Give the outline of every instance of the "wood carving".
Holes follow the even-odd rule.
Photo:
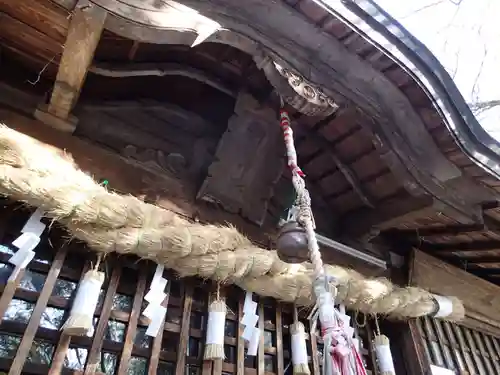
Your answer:
[[[128,159],[140,163],[149,169],[161,172],[167,171],[174,174],[179,178],[188,178],[198,181],[204,178],[214,155],[217,139],[210,131],[212,125],[194,113],[189,112],[175,106],[153,102],[149,103],[130,102],[116,103],[111,102],[98,105],[88,105],[77,108],[80,124],[77,130],[77,135],[88,138],[112,148]],[[177,131],[184,128],[187,131]]]
[[[295,109],[306,115],[313,116],[328,116],[335,112],[339,107],[334,100],[325,94],[321,88],[317,87],[291,68],[285,67],[285,63],[280,64],[268,57],[261,58],[253,57],[257,64],[264,72],[267,78],[284,100]]]
[[[280,131],[275,112],[266,107],[262,109],[255,100],[247,94],[240,94],[236,104],[235,113],[229,121],[228,128],[219,143],[216,154],[216,159],[209,169],[209,173],[198,194],[199,199],[220,204],[228,211],[240,214],[254,222],[262,225],[267,209],[268,200],[272,195],[274,186],[282,173],[284,165],[284,151]]]

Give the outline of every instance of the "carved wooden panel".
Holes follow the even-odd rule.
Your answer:
[[[208,176],[205,180],[199,192],[198,197],[204,200],[220,203],[227,211],[239,213],[243,216],[259,224],[263,222],[265,215],[268,201],[272,195],[274,185],[282,174],[284,163],[284,149],[277,114],[268,108],[263,108],[252,98],[246,94],[240,94],[237,101],[234,115],[230,118],[227,130],[218,144],[215,160],[210,167]]]
[[[166,103],[146,102],[111,102],[98,105],[88,105],[82,106],[77,110],[80,120],[76,135],[81,136],[106,145],[127,158],[138,162],[160,172],[170,172],[179,177],[202,181],[213,157],[219,132],[217,127],[194,113]]]

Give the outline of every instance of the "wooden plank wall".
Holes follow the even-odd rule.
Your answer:
[[[55,227],[51,229],[49,235],[44,235],[35,259],[20,278],[18,286],[9,293],[5,284],[12,270],[7,262],[13,250],[9,245],[15,239],[28,216],[27,212],[14,205],[10,215],[0,215],[0,220],[9,217],[9,225],[2,224],[0,255],[0,290],[5,306],[0,326],[0,374],[105,374],[230,375],[254,375],[291,374],[289,326],[293,316],[291,306],[268,299],[258,299],[259,325],[263,332],[261,345],[257,357],[247,357],[244,341],[238,338],[242,330],[238,322],[241,318],[244,292],[231,286],[224,289],[229,310],[226,321],[225,342],[225,360],[218,363],[202,363],[203,347],[207,320],[208,298],[214,286],[196,279],[179,280],[172,274],[164,273],[170,279],[168,297],[163,303],[169,307],[161,334],[154,338],[145,337],[146,321],[139,312],[144,308],[143,297],[152,278],[155,265],[148,262],[139,262],[133,257],[106,257],[100,268],[107,274],[95,316],[93,337],[67,337],[60,334],[59,330],[69,311],[79,282],[85,272],[96,257],[81,244],[74,242],[67,244],[67,237]],[[320,375],[321,340],[315,333],[308,335],[308,349],[312,375]],[[370,351],[364,349],[363,353],[370,365]],[[361,336],[368,337],[365,329],[360,329]]]
[[[500,321],[498,318],[498,312],[500,309],[500,287],[456,267],[446,263],[419,250],[415,250],[413,254],[413,259],[411,265],[411,272],[410,281],[411,285],[415,285],[437,294],[454,296],[460,299],[464,304],[466,311],[466,317],[462,324],[470,328],[500,336]]]
[[[463,326],[429,318],[421,318],[417,322],[418,331],[424,343],[425,354],[429,362],[433,365],[451,370],[460,375],[472,374],[483,375],[500,375],[500,343],[499,338]]]

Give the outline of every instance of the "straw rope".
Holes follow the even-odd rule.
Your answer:
[[[68,156],[8,127],[0,126],[0,193],[33,206],[42,207],[47,216],[65,225],[73,236],[88,243],[95,251],[104,252],[133,253],[144,259],[149,259],[173,269],[181,276],[195,275],[238,285],[246,290],[285,301],[306,305],[314,303],[312,288],[313,269],[311,263],[287,264],[280,260],[275,252],[257,247],[234,228],[188,222],[171,212],[150,204],[145,203],[134,197],[116,194],[97,184],[91,177],[80,171]],[[368,313],[385,315],[397,318],[408,318],[434,314],[437,304],[431,293],[415,287],[399,288],[383,278],[367,279],[355,271],[332,265],[325,265],[327,276],[333,276],[338,288],[337,301],[353,309]],[[453,313],[447,320],[460,320],[464,314],[464,307],[458,299],[453,298]]]

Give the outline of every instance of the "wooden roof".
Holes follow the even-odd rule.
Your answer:
[[[346,23],[311,0],[283,0],[290,12],[303,18],[317,30],[343,46],[345,55],[353,56],[379,80],[388,80],[410,104],[424,127],[417,129],[398,122],[393,141],[383,130],[384,123],[366,110],[366,104],[340,96],[340,109],[326,118],[302,115],[290,108],[295,123],[296,141],[300,164],[306,172],[316,205],[328,212],[331,218],[321,221],[325,232],[348,241],[375,237],[398,247],[403,254],[411,245],[466,267],[470,271],[495,281],[500,279],[500,209],[497,203],[500,190],[500,181],[482,168],[462,150],[429,95],[407,69],[371,43]],[[157,67],[166,64],[178,64],[202,71],[206,78],[223,86],[226,93],[209,84],[179,76],[112,78],[90,72],[81,95],[81,103],[126,102],[141,100],[144,105],[154,106],[167,101],[198,114],[211,124],[210,133],[217,138],[224,131],[236,99],[229,94],[243,87],[263,101],[269,100],[272,86],[248,54],[228,45],[211,43],[203,43],[195,47],[139,42],[106,30],[101,38],[94,60],[94,66],[139,66]],[[37,95],[47,95],[55,80],[74,1],[26,0],[0,0],[0,41],[3,68],[0,79]],[[288,205],[289,177],[286,172],[278,182],[268,207],[269,216],[276,219]],[[415,155],[429,155],[416,161],[407,152],[412,142],[421,144]],[[91,138],[93,133],[82,128],[80,135]],[[403,145],[399,150],[393,146],[398,141]]]

